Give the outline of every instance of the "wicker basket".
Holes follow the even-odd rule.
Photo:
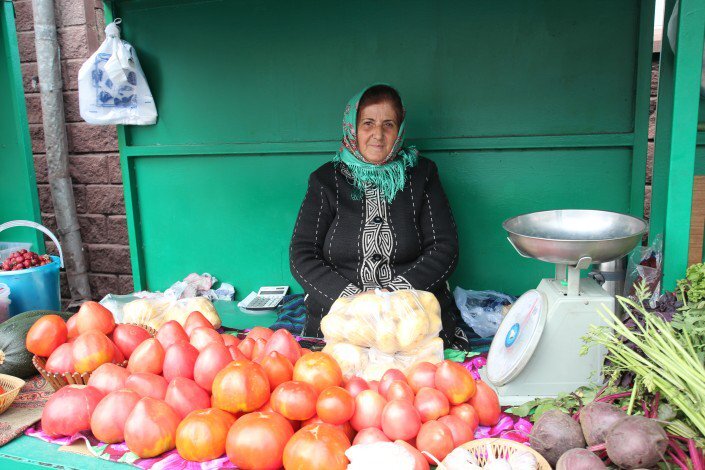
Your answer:
[[[17,397],[21,389],[25,385],[25,381],[16,377],[4,374],[0,374],[0,385],[5,391],[5,393],[0,394],[0,414],[5,412],[12,404]]]
[[[487,450],[488,445],[496,458],[505,459],[517,452],[529,452],[536,458],[539,470],[551,470],[551,467],[544,457],[534,450],[523,444],[511,440],[500,438],[484,438],[467,442],[461,446],[471,452],[477,459],[480,466],[485,466],[487,459]],[[443,466],[438,466],[439,470],[442,470]]]

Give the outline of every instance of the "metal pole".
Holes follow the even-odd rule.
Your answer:
[[[33,0],[35,42],[43,118],[43,127],[45,140],[48,177],[57,224],[59,237],[64,253],[67,277],[72,300],[91,299],[91,294],[87,272],[87,268],[76,210],[71,178],[69,172],[68,151],[62,91],[61,67],[57,37],[53,0]]]

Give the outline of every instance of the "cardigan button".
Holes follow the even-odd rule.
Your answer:
[[[379,262],[382,258],[383,257],[379,254],[375,254],[370,258],[375,262]]]
[[[382,223],[385,220],[380,216],[375,216],[372,221],[378,224]]]

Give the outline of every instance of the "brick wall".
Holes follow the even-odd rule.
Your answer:
[[[102,2],[98,0],[54,0],[62,69],[63,93],[71,175],[84,248],[89,266],[89,276],[93,297],[98,300],[107,293],[128,293],[133,291],[121,174],[115,126],[92,126],[82,121],[79,114],[77,80],[79,68],[103,38]],[[31,0],[14,0],[17,31],[28,119],[29,123],[42,219],[43,223],[52,230],[56,230],[56,222],[48,183],[42,123],[42,113],[38,83]],[[62,298],[67,299],[69,295],[65,279],[62,279]],[[50,252],[56,249],[49,241],[47,245]]]
[[[649,121],[648,142],[647,159],[646,180],[645,193],[644,216],[647,220],[650,218],[652,181],[654,153],[654,144],[656,120],[657,90],[658,92],[658,54],[654,54],[652,62],[651,89],[650,98]]]

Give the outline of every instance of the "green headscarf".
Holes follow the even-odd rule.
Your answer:
[[[403,147],[404,139],[405,117],[400,125],[398,134],[391,151],[383,163],[375,164],[367,162],[359,150],[357,138],[357,117],[359,102],[363,94],[375,84],[367,87],[351,98],[346,107],[343,120],[343,136],[341,148],[333,158],[335,164],[345,163],[354,177],[354,184],[353,199],[360,199],[367,185],[370,184],[378,188],[382,191],[387,202],[391,203],[398,192],[404,189],[406,178],[406,169],[417,165],[418,159],[418,150],[413,146]]]

